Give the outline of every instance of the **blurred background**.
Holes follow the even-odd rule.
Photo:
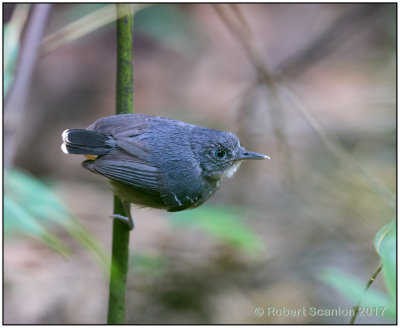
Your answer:
[[[236,133],[246,148],[269,155],[271,160],[244,163],[234,178],[224,181],[214,197],[198,209],[174,214],[152,209],[132,209],[136,227],[131,236],[131,253],[127,295],[127,323],[180,324],[348,324],[351,317],[346,311],[336,316],[332,309],[352,309],[369,278],[379,265],[381,259],[374,248],[374,238],[381,227],[395,218],[396,174],[396,4],[239,4],[235,5],[183,4],[135,5],[134,32],[134,112],[162,116]],[[115,114],[115,13],[112,5],[81,4],[23,5],[3,4],[5,70],[4,75],[5,114],[4,118],[5,207],[4,240],[4,324],[100,324],[106,322],[108,297],[107,262],[111,247],[111,229],[112,195],[105,179],[81,168],[82,157],[63,154],[60,149],[62,132],[68,128],[85,128],[99,117]],[[371,299],[394,302],[386,280],[380,274],[371,288]],[[389,310],[382,316],[380,312],[360,315],[355,323],[395,323],[395,315]],[[307,309],[323,309],[319,315],[281,315],[268,313],[268,309]]]

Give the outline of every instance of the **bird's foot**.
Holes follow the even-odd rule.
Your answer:
[[[110,216],[112,219],[116,219],[121,221],[128,225],[129,230],[133,230],[135,226],[135,225],[130,213],[130,203],[125,201],[122,201],[122,203],[125,214],[127,214],[127,216],[126,216],[119,214],[114,214]]]
[[[133,219],[130,216],[128,217],[118,214],[114,214],[110,216],[110,218],[122,221],[123,222],[128,225],[129,230],[133,230],[135,226]]]

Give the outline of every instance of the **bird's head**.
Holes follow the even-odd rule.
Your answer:
[[[191,139],[191,145],[195,156],[199,162],[202,170],[202,175],[206,178],[213,180],[219,181],[226,177],[232,177],[244,160],[265,159],[269,159],[269,156],[253,152],[248,151],[243,147],[241,146],[238,138],[235,134],[228,132],[203,128],[193,133]]]

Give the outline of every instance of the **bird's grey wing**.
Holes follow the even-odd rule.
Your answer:
[[[123,114],[119,115],[114,115],[102,118],[96,121],[86,129],[106,134],[111,135],[118,139],[128,137],[134,137],[142,134],[147,131],[148,125],[149,116],[142,114]]]
[[[110,179],[118,181],[131,187],[149,194],[158,195],[160,194],[159,187],[159,169],[150,165],[133,160],[125,160],[107,159],[106,156],[97,159],[93,161],[89,160],[83,162],[82,165],[86,168],[96,173],[98,173]]]
[[[104,156],[99,156],[96,160],[83,162],[83,166],[92,171],[100,174],[110,179],[115,180],[141,191],[145,192],[149,194],[159,195],[159,179],[160,173],[158,168],[151,163],[150,154],[147,143],[139,139],[141,134],[145,133],[147,125],[147,116],[139,114],[128,114],[111,116],[99,120],[94,123],[88,128],[101,133],[107,133],[111,135],[112,150]]]

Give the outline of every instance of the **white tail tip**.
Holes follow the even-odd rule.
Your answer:
[[[68,151],[65,143],[64,142],[61,146],[61,150],[66,154],[70,154],[69,153]]]
[[[68,143],[69,142],[68,137],[69,129],[65,130],[64,130],[62,134],[62,139],[64,143]]]

